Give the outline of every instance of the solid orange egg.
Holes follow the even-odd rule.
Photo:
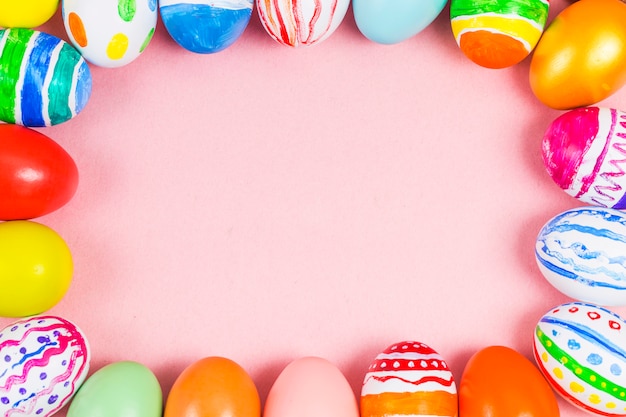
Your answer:
[[[254,382],[241,366],[229,359],[218,357],[209,357],[200,360],[187,367],[179,376],[172,387],[165,406],[164,417],[260,417],[260,398]]]
[[[459,415],[463,417],[495,417],[499,416],[516,417],[559,417],[558,403],[553,392],[541,373],[529,359],[512,349],[502,346],[492,346],[483,349],[472,356],[468,362],[462,376],[459,388]]]
[[[557,109],[570,109],[594,104],[608,97],[620,89],[626,82],[626,5],[620,0],[580,0],[564,9],[546,29],[535,50],[530,65],[530,86],[537,98],[548,106]]]

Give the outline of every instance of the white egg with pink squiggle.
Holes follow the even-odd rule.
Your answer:
[[[90,352],[86,338],[80,329],[72,323],[62,318],[53,316],[39,316],[15,322],[0,331],[0,416],[5,417],[27,416],[47,417],[60,410],[72,397],[85,379],[89,370]]]
[[[434,350],[424,343],[409,341],[404,341],[390,346],[377,356],[371,364],[364,380],[361,395],[361,417],[441,416],[454,417],[458,416],[458,403],[456,387],[453,376],[444,359]]]
[[[321,42],[332,34],[340,24],[346,15],[350,0],[302,0],[298,1],[286,0],[256,0],[257,10],[262,24],[273,39],[282,44],[295,47],[300,46],[309,46]]]

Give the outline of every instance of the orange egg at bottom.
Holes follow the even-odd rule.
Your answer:
[[[232,360],[220,357],[207,357],[196,362],[185,369],[179,376],[172,387],[165,406],[164,417],[260,417],[260,398],[255,384],[243,368]]]

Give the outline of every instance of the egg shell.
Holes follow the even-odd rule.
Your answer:
[[[19,321],[6,327],[0,331],[0,415],[8,417],[13,415],[50,416],[62,408],[73,396],[87,376],[91,357],[89,347],[84,334],[75,324],[63,318],[52,316],[39,316]]]
[[[420,1],[410,0],[353,0],[352,5],[356,24],[361,33],[366,37],[374,42],[385,44],[393,44],[401,42],[416,35],[432,23],[441,12],[448,0],[424,0]]]
[[[465,55],[478,65],[495,69],[509,67],[518,63],[527,57],[536,46],[542,34],[548,17],[549,5],[549,0],[451,0],[450,12],[452,31],[458,45]]]
[[[354,393],[345,377],[336,366],[323,358],[315,357],[303,357],[292,362],[283,370],[274,383],[268,395],[264,410],[264,417],[315,417],[326,416],[359,417],[358,405]]]
[[[59,0],[2,0],[0,3],[0,27],[9,28],[33,28],[41,25],[50,19],[54,14],[58,8]]]
[[[305,0],[294,2],[287,0],[257,0],[256,4],[258,13],[263,26],[273,39],[284,45],[296,47],[314,45],[328,38],[337,28],[344,18],[351,0]]]
[[[619,0],[580,0],[566,7],[553,19],[535,48],[529,67],[529,84],[536,97],[544,104],[552,108],[564,110],[593,105],[610,96],[622,88],[626,83],[626,27],[626,4]]]
[[[626,305],[626,264],[623,257],[626,252],[626,213],[613,209],[589,206],[567,210],[548,221],[541,229],[536,240],[535,257],[540,270],[548,282],[564,294],[574,299],[609,306]]]
[[[165,26],[169,34],[180,46],[192,52],[206,54],[219,52],[227,48],[237,41],[247,27],[251,17],[253,6],[253,0],[195,0],[182,2],[178,0],[161,0],[159,4],[160,13]]]
[[[499,416],[522,417],[559,417],[560,413],[556,396],[538,368],[522,354],[506,346],[489,346],[478,351],[469,359],[463,372],[459,386],[459,416],[464,417],[494,417]]]
[[[179,375],[171,389],[165,407],[164,417],[196,417],[200,416],[221,417],[260,417],[260,399],[255,384],[243,368],[232,360],[221,357],[207,357],[195,362],[189,366]]]
[[[43,134],[22,126],[5,124],[0,126],[0,220],[7,220],[30,219],[48,214],[64,206],[75,194],[78,184],[78,171],[75,163],[71,156],[57,143]]]
[[[551,123],[544,136],[542,146],[543,162],[551,178],[568,194],[587,204],[620,209],[626,208],[626,172],[624,171],[626,159],[626,113],[615,109],[593,107],[575,109],[562,114]]]
[[[534,338],[534,355],[539,368],[555,390],[564,398],[582,409],[595,414],[609,416],[626,416],[626,338],[624,331],[626,324],[623,319],[616,314],[606,309],[595,305],[576,302],[561,305],[553,309],[542,317],[536,326]]]
[[[85,59],[95,65],[111,68],[124,66],[138,58],[151,41],[157,22],[157,0],[63,0],[62,5],[63,22],[71,43],[77,48]]]
[[[67,413],[67,417],[99,417],[104,416],[133,417],[162,417],[162,392],[158,380],[149,368],[137,362],[131,361],[123,361],[109,364],[98,370],[85,381],[74,397]]]
[[[24,317],[42,313],[56,305],[66,293],[71,283],[73,271],[73,263],[71,254],[67,245],[60,235],[47,226],[32,221],[16,220],[17,221],[0,222],[0,289],[0,316],[9,317]]]
[[[424,343],[412,341],[403,341],[390,346],[377,356],[370,366],[364,380],[361,393],[360,412],[361,417],[407,416],[424,415],[429,415],[445,417],[456,417],[458,413],[458,403],[456,386],[453,375],[444,359],[435,351]]]
[[[73,118],[84,108],[91,94],[92,81],[90,71],[87,64],[80,54],[68,43],[54,36],[29,29],[0,29],[0,67],[2,71],[0,79],[0,120],[8,123],[34,127],[50,126],[65,122]]]

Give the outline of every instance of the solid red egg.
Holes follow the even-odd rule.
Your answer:
[[[56,142],[44,135],[34,130],[22,126],[5,124],[0,126],[0,220],[20,220],[36,218],[52,212],[64,206],[75,194],[78,184],[78,172],[76,164],[70,155]]]
[[[459,388],[459,415],[463,417],[559,417],[559,409],[555,394],[537,367],[527,358],[513,349],[502,346],[490,346],[479,351],[472,356],[468,362],[462,376]]]
[[[254,382],[242,367],[230,359],[219,357],[207,357],[196,362],[185,369],[179,376],[172,387],[165,406],[164,417],[261,417],[260,399]]]

